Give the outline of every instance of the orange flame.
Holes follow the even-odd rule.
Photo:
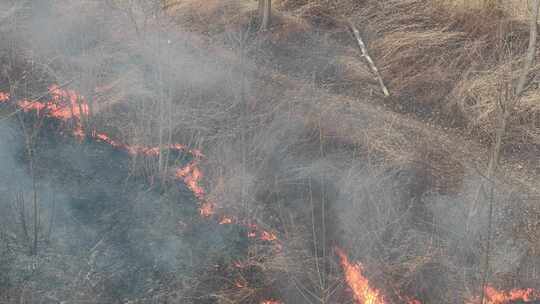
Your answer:
[[[44,101],[35,100],[37,101],[21,100],[16,103],[24,112],[36,111],[39,115],[43,113],[44,116],[55,118],[65,123],[69,121],[73,122],[73,134],[80,139],[84,134],[81,122],[82,115],[88,115],[89,111],[88,105],[84,97],[71,90],[64,90],[56,85],[49,86],[48,92],[50,96],[50,100]],[[4,102],[10,99],[9,94],[0,92],[0,102]]]
[[[277,240],[277,236],[274,233],[263,230],[261,234],[261,239],[267,241],[273,241]]]
[[[202,172],[198,167],[196,162],[193,161],[183,168],[178,169],[176,172],[176,177],[182,179],[190,190],[194,193],[197,198],[201,200],[205,198],[205,193],[204,189],[200,184],[202,180],[203,176]],[[214,212],[210,213],[211,214]]]
[[[179,151],[184,151],[189,153],[195,158],[183,168],[177,168],[175,172],[175,177],[183,181],[200,202],[199,211],[202,217],[210,217],[215,214],[216,204],[206,198],[206,192],[202,185],[203,173],[199,167],[199,162],[204,156],[200,150],[192,149],[187,149],[186,146],[179,144],[171,144],[164,147],[149,147],[138,145],[128,145],[113,139],[105,133],[100,133],[94,130],[86,132],[83,126],[83,117],[89,115],[89,106],[87,100],[81,95],[72,90],[64,89],[57,85],[51,85],[48,90],[49,100],[21,100],[15,103],[25,112],[36,111],[38,115],[54,118],[64,123],[69,123],[69,128],[74,136],[82,140],[87,136],[102,141],[116,148],[121,149],[132,155],[158,156],[161,148]],[[235,223],[249,227],[248,237],[252,238],[256,237],[265,241],[278,241],[276,233],[262,230],[256,225],[243,222],[241,223],[228,216],[222,216],[219,224],[230,224]],[[7,93],[0,92],[0,102],[7,102],[11,96]]]
[[[52,84],[49,88],[50,99],[45,101],[35,100],[21,100],[15,103],[25,112],[35,111],[40,115],[55,118],[65,123],[70,122],[73,135],[80,139],[87,135],[83,128],[82,121],[83,115],[89,115],[89,107],[85,98],[72,90],[66,90]],[[182,144],[171,144],[164,147],[172,150],[188,152],[196,158],[184,167],[176,170],[176,177],[182,180],[200,201],[200,214],[205,217],[209,217],[215,214],[215,204],[206,200],[206,195],[202,183],[203,174],[198,165],[198,161],[205,156],[198,150],[189,150]],[[368,279],[364,277],[361,264],[351,263],[342,248],[335,248],[339,257],[345,274],[345,278],[358,304],[386,304],[385,300],[380,291],[370,286]],[[486,304],[508,304],[514,301],[523,301],[527,302],[540,299],[540,295],[532,289],[513,289],[507,292],[498,290],[488,285],[484,291]],[[92,131],[89,136],[107,143],[116,148],[123,149],[131,155],[143,154],[149,156],[157,156],[160,152],[160,147],[148,147],[136,145],[127,145],[112,139],[106,134]],[[247,236],[251,238],[258,238],[265,241],[278,241],[277,235],[272,232],[260,229],[256,224],[248,223],[242,223],[249,228]],[[7,102],[12,98],[9,93],[0,92],[0,103]],[[221,224],[230,224],[237,221],[230,217],[223,216],[219,222]],[[282,304],[282,302],[274,300],[265,300],[260,304]],[[417,300],[407,300],[408,304],[422,304]],[[469,304],[478,303],[480,299],[476,296]],[[236,287],[246,286],[240,282],[235,282]],[[236,262],[235,267],[245,267],[240,262]]]
[[[9,100],[10,99],[10,95],[9,93],[1,92],[0,90],[0,102],[5,102]]]
[[[219,224],[223,225],[228,224],[232,224],[233,222],[232,218],[228,217],[224,217],[220,220]]]
[[[486,286],[484,290],[485,297],[484,300],[484,304],[508,304],[513,302],[518,301],[528,302],[540,299],[540,295],[531,288],[523,289],[513,289],[506,292],[498,290],[491,286]],[[478,303],[480,302],[480,298],[478,296],[473,299],[469,304]]]
[[[351,289],[353,293],[355,299],[358,304],[384,304],[386,303],[383,296],[380,291],[370,286],[369,281],[362,273],[363,271],[361,264],[354,264],[350,263],[348,258],[344,251],[340,248],[336,248],[336,252],[340,259],[341,264],[345,274],[345,278],[348,285]]]

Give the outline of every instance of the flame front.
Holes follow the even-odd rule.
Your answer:
[[[205,193],[204,189],[201,185],[201,180],[202,182],[203,175],[196,161],[193,161],[183,168],[178,169],[176,173],[176,177],[182,179],[187,186],[194,194],[199,200],[203,200],[205,197]],[[214,214],[211,211],[208,215]]]
[[[369,280],[362,274],[363,270],[361,264],[357,263],[350,263],[348,257],[342,249],[336,247],[336,252],[339,257],[344,273],[346,282],[352,291],[355,299],[358,304],[384,304],[386,303],[383,296],[380,291],[370,286]]]
[[[140,145],[128,145],[113,139],[108,135],[104,133],[100,133],[95,130],[84,130],[83,122],[84,118],[90,115],[89,106],[85,97],[72,90],[64,89],[57,85],[51,85],[48,89],[49,99],[41,98],[38,100],[20,100],[14,103],[23,111],[26,112],[36,111],[38,115],[53,118],[58,120],[65,124],[65,129],[70,130],[72,135],[81,140],[88,136],[92,138],[106,143],[118,149],[123,150],[132,155],[158,156],[160,153],[160,147],[149,147]],[[204,176],[199,166],[199,162],[204,156],[200,150],[194,149],[189,149],[185,146],[181,144],[171,144],[161,147],[162,148],[177,151],[183,151],[192,155],[194,159],[184,167],[177,168],[175,172],[175,177],[183,182],[193,193],[199,201],[199,212],[202,217],[209,217],[215,215],[216,211],[216,204],[207,198],[205,189],[202,185],[202,180]],[[223,224],[230,224],[234,223],[249,226],[248,237],[252,237],[267,241],[277,242],[277,235],[272,232],[263,230],[254,224],[246,224],[246,222],[239,222],[231,217],[222,215],[218,223]],[[0,103],[4,103],[10,100],[10,94],[4,92],[0,92]]]
[[[83,125],[83,118],[89,115],[89,107],[85,98],[74,91],[63,89],[55,84],[48,88],[49,100],[20,100],[14,103],[24,112],[36,111],[38,115],[57,119],[66,125],[66,129],[70,129],[74,136],[81,139],[87,136],[106,143],[118,149],[122,149],[131,155],[159,156],[160,147],[149,147],[138,145],[127,145],[113,139],[105,133],[99,133],[94,130],[87,132]],[[185,146],[180,144],[170,144],[161,148],[190,153],[195,158],[184,167],[176,169],[175,174],[176,178],[183,181],[199,201],[199,211],[202,217],[210,217],[215,215],[216,204],[208,200],[206,196],[206,192],[202,185],[203,173],[199,166],[199,162],[204,156],[201,151],[194,149],[189,149]],[[359,304],[386,304],[384,297],[380,291],[372,287],[368,279],[364,276],[361,264],[350,262],[345,252],[341,248],[336,248],[345,277],[346,282],[352,291],[355,301]],[[540,294],[532,289],[513,289],[506,292],[487,286],[484,291],[484,304],[509,304],[515,301],[530,302],[540,299]],[[218,224],[230,224],[234,223],[248,227],[247,237],[275,243],[279,251],[282,247],[276,234],[263,229],[250,221],[242,221],[222,214]],[[10,101],[10,93],[0,92],[0,104]],[[260,302],[260,304],[284,304],[280,301],[271,299]],[[476,296],[466,304],[479,304],[481,298]],[[421,301],[405,299],[408,304],[421,304]],[[241,268],[247,266],[241,262],[235,262],[235,266]],[[236,286],[240,288],[246,285],[241,282],[236,282]],[[178,227],[182,228],[186,224],[180,223]]]
[[[513,289],[507,292],[498,290],[491,286],[486,286],[484,290],[484,304],[508,304],[520,301],[525,303],[534,301],[540,299],[540,294],[532,289],[531,288],[523,289]],[[468,304],[477,304],[481,302],[480,297],[476,296],[473,300],[468,302]]]

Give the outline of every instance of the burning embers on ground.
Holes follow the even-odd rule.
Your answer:
[[[64,125],[63,131],[67,131],[77,139],[81,140],[87,137],[104,142],[117,149],[125,151],[130,155],[141,155],[155,157],[159,156],[161,149],[168,149],[173,151],[189,153],[193,158],[186,166],[174,168],[174,178],[183,182],[199,201],[199,212],[202,217],[209,218],[216,218],[219,224],[236,224],[245,226],[247,230],[247,237],[273,243],[279,251],[281,246],[275,233],[260,228],[257,224],[250,220],[239,220],[227,215],[216,215],[216,203],[207,199],[206,192],[202,184],[203,174],[199,165],[204,156],[201,151],[194,149],[189,149],[185,146],[180,144],[171,144],[160,147],[149,147],[138,145],[128,145],[112,138],[105,133],[101,133],[94,130],[85,130],[83,123],[84,119],[90,115],[89,106],[85,98],[81,95],[72,90],[64,89],[56,85],[48,87],[48,95],[35,100],[24,99],[16,101],[10,100],[10,94],[0,91],[0,103],[14,102],[20,112],[34,112],[40,117],[46,117],[56,119]],[[269,299],[260,304],[282,304],[280,301]],[[245,284],[235,284],[239,288],[243,288]]]
[[[506,292],[498,290],[491,286],[487,286],[484,290],[484,303],[489,304],[500,304],[523,303],[527,303],[532,302],[536,303],[540,302],[540,294],[532,289],[513,289]],[[480,303],[481,299],[478,297],[476,297],[467,304],[473,304]]]
[[[64,89],[56,85],[49,86],[48,97],[37,100],[24,100],[12,101],[10,94],[0,91],[0,103],[6,103],[11,102],[17,106],[19,111],[28,112],[35,111],[38,116],[54,118],[66,125],[64,130],[69,130],[72,135],[81,140],[88,137],[104,142],[131,155],[158,156],[162,148],[190,154],[193,158],[186,166],[174,168],[174,177],[184,183],[199,201],[199,212],[202,217],[216,219],[220,225],[237,224],[247,228],[247,237],[271,243],[281,252],[282,246],[276,233],[262,229],[251,220],[239,219],[223,214],[218,215],[216,211],[216,203],[209,200],[203,185],[204,174],[200,168],[200,162],[205,158],[200,150],[190,149],[180,144],[172,144],[159,147],[148,147],[136,145],[128,145],[113,139],[109,135],[92,130],[86,130],[83,124],[84,118],[90,115],[88,103],[84,97],[72,90]],[[360,263],[351,262],[343,249],[336,247],[336,253],[343,271],[345,280],[352,293],[353,298],[357,304],[384,304],[389,303],[381,290],[375,288],[365,275],[363,267]],[[521,301],[525,303],[540,299],[540,294],[532,289],[515,289],[505,292],[489,286],[484,289],[484,303],[480,303],[482,298],[478,296],[472,298],[467,304],[509,304]],[[261,301],[260,304],[283,304],[283,302],[273,299]],[[236,288],[243,288],[247,284],[237,281]],[[422,304],[417,300],[405,300],[409,304]],[[236,262],[235,267],[244,268],[243,262]]]
[[[369,281],[364,275],[363,266],[359,263],[354,263],[350,262],[348,257],[344,251],[340,248],[336,248],[336,253],[338,256],[345,275],[345,279],[352,293],[354,298],[358,304],[384,304],[391,303],[386,301],[380,290],[373,287]],[[480,296],[473,297],[467,304],[502,304],[523,303],[527,303],[540,300],[540,294],[532,289],[513,289],[507,292],[498,290],[491,286],[487,286],[484,290],[484,296],[483,303]],[[404,300],[408,304],[421,304],[421,301],[414,299]]]
[[[84,118],[90,115],[89,106],[85,97],[72,90],[62,88],[57,85],[51,85],[48,90],[48,98],[43,97],[38,100],[32,100],[24,99],[14,102],[21,111],[28,112],[35,111],[37,115],[57,119],[66,125],[66,130],[70,130],[71,134],[77,138],[82,139],[87,136],[106,143],[118,149],[123,150],[132,155],[158,156],[161,149],[167,149],[179,152],[185,152],[193,156],[193,160],[186,165],[175,169],[174,177],[183,182],[200,202],[199,213],[204,217],[216,216],[220,224],[235,224],[245,225],[248,229],[248,238],[258,238],[265,241],[278,241],[275,233],[261,229],[259,226],[249,221],[239,221],[227,215],[216,215],[216,204],[207,199],[205,190],[202,185],[203,174],[199,165],[204,156],[200,150],[188,148],[181,144],[171,144],[160,147],[149,147],[138,145],[128,145],[113,139],[109,135],[92,130],[85,130],[83,124]],[[0,103],[7,103],[10,99],[10,94],[0,91]]]

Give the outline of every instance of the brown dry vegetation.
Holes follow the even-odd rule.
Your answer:
[[[262,44],[278,58],[274,62],[286,61],[279,69],[286,72],[304,70],[305,74],[312,74],[317,83],[337,93],[354,97],[378,94],[378,89],[374,84],[373,77],[359,56],[343,20],[350,19],[360,28],[372,55],[390,89],[392,97],[380,101],[396,111],[413,114],[420,119],[453,127],[457,133],[474,135],[477,140],[488,145],[493,141],[495,120],[496,96],[501,94],[500,87],[507,85],[512,86],[519,74],[528,40],[527,14],[522,8],[527,4],[522,1],[505,2],[503,6],[494,6],[486,1],[459,2],[406,0],[407,1],[341,1],[337,4],[324,1],[276,1],[278,19]],[[540,66],[534,66],[530,73],[531,81],[523,99],[514,107],[505,142],[508,151],[521,153],[518,158],[525,159],[539,151],[538,102],[540,95],[535,75]],[[204,16],[205,20],[213,20],[212,25],[225,30],[224,19],[230,24],[235,23],[239,9],[227,19],[216,13],[215,6],[202,4],[205,8],[194,14],[178,11],[181,19],[189,20],[191,28],[197,28],[197,24],[185,16]],[[306,46],[299,42],[309,41],[314,33],[322,37]],[[313,54],[314,49],[320,49],[320,55]],[[235,6],[230,0],[224,7]],[[249,6],[245,5],[245,13],[249,15]],[[529,162],[526,167],[537,166]]]
[[[370,1],[342,1],[335,3],[324,1],[298,1],[284,0],[275,2],[277,19],[271,32],[260,37],[255,43],[262,48],[264,53],[276,56],[276,61],[260,61],[259,69],[265,67],[286,75],[274,76],[282,80],[277,86],[292,87],[311,85],[297,79],[312,73],[315,84],[338,95],[327,100],[325,107],[338,109],[343,103],[342,96],[380,103],[397,112],[414,114],[411,118],[401,118],[418,125],[418,130],[425,128],[425,134],[433,134],[431,127],[414,121],[413,116],[431,125],[437,124],[451,134],[473,134],[476,141],[487,149],[492,141],[497,96],[501,92],[499,88],[507,83],[511,85],[518,76],[528,39],[528,29],[523,11],[521,1],[508,2],[502,7],[482,8],[486,1],[468,2],[465,6],[459,2],[406,0]],[[537,66],[529,73],[532,79],[523,99],[515,106],[505,142],[509,151],[523,154],[510,153],[505,160],[512,161],[511,166],[524,169],[515,172],[533,188],[539,189],[525,171],[534,174],[538,167],[538,160],[533,155],[538,152],[538,100],[540,93],[534,77],[539,67]],[[380,94],[367,67],[363,63],[344,23],[346,19],[352,20],[362,31],[373,57],[390,89],[392,97],[387,99],[377,98]],[[189,20],[192,29],[204,32],[204,24],[195,22],[187,17],[204,16],[204,20],[216,20],[212,24],[221,24],[221,20],[238,20],[237,15],[243,12],[252,18],[255,7],[243,1],[227,1],[222,7],[237,7],[241,4],[244,10],[236,9],[231,18],[223,18],[213,2],[199,3],[197,11],[174,10],[173,14],[181,20]],[[406,158],[407,153],[416,149],[406,148],[405,145],[418,146],[416,140],[383,140],[384,136],[373,136],[377,140],[399,148],[387,150],[397,158]],[[172,1],[170,7],[195,6],[189,1]],[[350,135],[354,134],[355,127],[352,123],[347,129],[329,128]],[[323,38],[310,39],[315,32]],[[324,57],[325,63],[321,66],[318,57]],[[274,63],[281,61],[287,62],[278,66]],[[318,71],[309,70],[313,65]],[[312,51],[318,48],[321,54]],[[462,161],[463,157],[452,156]],[[437,144],[426,144],[428,148]],[[335,113],[327,110],[323,113]]]
[[[350,247],[361,248],[379,241],[401,254],[382,256],[363,255],[376,283],[419,295],[438,303],[429,283],[432,273],[445,277],[446,300],[467,295],[464,262],[449,257],[454,245],[445,238],[434,250],[430,223],[415,223],[414,219],[429,219],[419,197],[435,194],[443,198],[457,196],[450,208],[465,210],[471,198],[468,192],[485,174],[494,131],[496,101],[504,87],[512,83],[517,77],[527,42],[528,31],[523,13],[495,7],[484,9],[484,1],[467,2],[466,8],[458,1],[387,0],[329,1],[275,0],[275,16],[270,32],[257,33],[256,1],[226,0],[167,0],[165,7],[184,30],[204,35],[183,35],[177,39],[215,61],[232,79],[220,76],[205,88],[184,88],[187,94],[172,92],[167,114],[169,137],[203,149],[208,158],[203,164],[209,197],[220,203],[219,210],[241,218],[248,213],[258,219],[264,227],[278,231],[286,251],[276,254],[263,244],[250,246],[250,265],[256,272],[234,269],[207,271],[192,287],[202,299],[210,289],[219,303],[255,302],[274,296],[274,291],[283,289],[281,279],[292,278],[306,284],[303,288],[323,298],[325,292],[318,263],[328,263],[328,286],[340,286],[342,278],[326,252],[319,256],[311,250],[323,233],[304,225],[308,221],[338,225],[333,213],[321,219],[281,205],[295,199],[313,204],[312,179],[319,182],[319,170],[354,197],[370,196],[361,187],[385,193],[385,184],[362,184],[352,177],[355,173],[343,160],[362,163],[370,174],[386,178],[388,171],[412,172],[413,178],[403,177],[403,183],[413,203],[376,197],[373,208],[389,209],[372,216],[364,215],[365,225],[374,236],[364,236],[350,228],[345,233],[334,227],[327,239],[351,237]],[[533,281],[538,275],[526,272],[539,256],[538,215],[535,198],[540,194],[538,152],[540,144],[538,124],[540,90],[535,79],[513,112],[505,142],[508,148],[494,181],[501,194],[498,209],[514,213],[511,227],[497,227],[497,239],[512,239],[526,243],[528,256],[521,257],[519,271],[495,273],[493,280],[506,287]],[[139,79],[128,73],[112,82],[100,98],[104,104],[95,124],[129,143],[156,143],[157,102],[122,106],[122,100],[151,94],[133,90],[141,84],[124,82]],[[392,95],[385,100],[344,24],[348,18],[359,27]],[[415,225],[418,248],[410,248],[407,237],[396,241],[393,234],[407,230],[409,225]],[[413,209],[412,224],[397,217],[399,223],[388,229],[393,220],[391,212]],[[240,146],[246,146],[251,179],[244,180]],[[255,273],[258,285],[234,288],[234,279],[242,280]],[[237,76],[249,77],[249,90],[239,93]],[[323,169],[310,167],[309,159],[314,154],[324,160]],[[478,259],[484,246],[474,243],[469,247],[455,250],[470,250]],[[185,300],[171,292],[163,297],[179,302]],[[247,49],[247,60],[240,55],[239,44]],[[249,113],[245,123],[242,108],[244,101]],[[334,151],[338,151],[336,159],[323,159]],[[297,167],[287,168],[287,160],[298,163]],[[530,73],[531,78],[540,69],[538,65]],[[324,201],[325,193],[314,196]],[[249,188],[245,203],[244,187]]]
[[[420,0],[356,1],[298,1],[284,0],[275,2],[277,20],[269,33],[260,34],[252,43],[261,48],[263,53],[276,59],[258,60],[256,53],[250,54],[257,64],[255,99],[258,105],[287,100],[304,109],[292,116],[309,128],[320,132],[328,145],[342,145],[367,149],[366,155],[373,155],[388,166],[412,166],[421,172],[429,190],[444,194],[460,192],[476,176],[485,174],[496,123],[495,111],[502,87],[512,86],[518,76],[528,41],[528,27],[522,10],[513,10],[519,3],[505,7],[463,5]],[[535,66],[529,75],[532,80],[523,100],[514,108],[505,140],[505,154],[497,173],[499,189],[513,193],[522,193],[527,203],[515,208],[533,211],[534,201],[540,190],[538,182],[538,100],[540,93],[535,79],[539,66]],[[389,87],[392,97],[383,99],[369,71],[362,61],[345,24],[348,18],[360,28],[375,61]],[[526,228],[536,225],[535,216],[528,216],[515,230],[518,239],[525,239],[532,233]],[[414,269],[430,268],[431,258],[411,263]],[[185,20],[184,12],[176,11],[180,20]],[[204,32],[198,26],[191,24],[193,29]],[[413,272],[402,280],[412,279]],[[221,36],[218,31],[210,40]],[[507,274],[498,273],[500,279]]]

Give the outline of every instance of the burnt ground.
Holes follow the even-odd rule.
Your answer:
[[[33,143],[33,162],[40,217],[38,255],[31,254],[33,234],[33,181],[30,177],[30,160],[26,148],[18,143],[22,138],[20,127],[15,119],[1,122],[4,129],[12,129],[13,163],[3,167],[13,169],[2,173],[10,181],[3,184],[0,202],[7,209],[6,227],[12,225],[12,234],[4,235],[5,245],[2,251],[2,300],[10,301],[8,291],[30,286],[39,291],[32,296],[44,300],[98,301],[110,303],[134,299],[150,298],[172,286],[177,286],[177,290],[188,287],[184,277],[203,277],[202,273],[215,270],[213,265],[225,265],[245,255],[247,240],[243,229],[234,225],[222,225],[200,218],[197,201],[190,190],[181,182],[157,183],[151,185],[146,177],[130,173],[130,155],[105,143],[90,139],[81,143],[71,137],[60,134],[56,121],[45,119]],[[35,122],[34,113],[19,116],[29,124]]]

